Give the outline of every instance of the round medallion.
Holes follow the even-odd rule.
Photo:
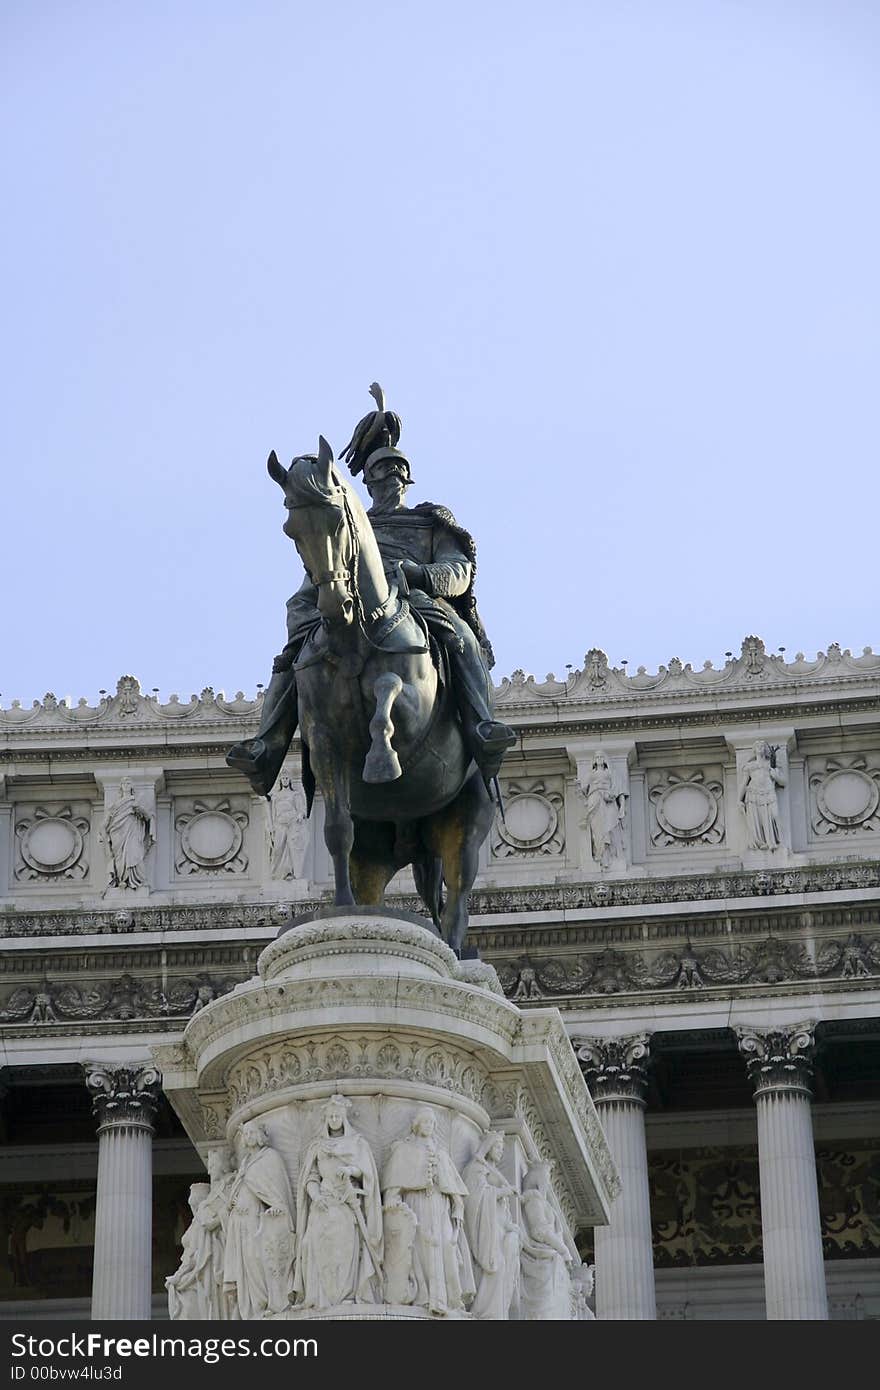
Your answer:
[[[844,769],[831,772],[819,788],[817,794],[817,801],[822,814],[830,821],[840,826],[856,825],[871,817],[880,803],[880,788],[874,780],[857,769]]]
[[[221,811],[205,811],[193,817],[181,832],[181,842],[184,852],[191,861],[206,867],[213,867],[224,863],[238,853],[242,843],[242,832],[236,821]]]
[[[500,822],[498,828],[501,838],[516,849],[527,850],[539,848],[553,836],[557,829],[558,817],[556,810],[547,800],[535,794],[524,793],[511,797],[505,806],[505,821]]]
[[[20,851],[23,859],[31,868],[41,873],[59,873],[70,867],[78,860],[83,848],[83,837],[78,828],[67,819],[51,817],[35,821],[27,830],[21,840]]]
[[[684,839],[697,838],[711,828],[718,815],[717,803],[713,795],[705,788],[695,783],[676,784],[665,791],[656,804],[657,821],[666,832],[676,838]]]

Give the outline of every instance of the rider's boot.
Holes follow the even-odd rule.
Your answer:
[[[244,774],[256,795],[268,796],[276,781],[298,723],[298,706],[295,679],[292,669],[274,673],[265,694],[260,728],[256,736],[233,745],[225,756],[227,764]]]
[[[464,641],[460,650],[450,649],[450,667],[468,749],[488,788],[493,778],[498,775],[505,752],[517,742],[517,736],[511,727],[493,718],[488,673],[474,641],[472,645]]]

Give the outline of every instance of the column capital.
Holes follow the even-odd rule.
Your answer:
[[[810,1098],[815,1046],[815,1023],[808,1021],[783,1029],[762,1030],[755,1028],[741,1027],[736,1029],[739,1049],[744,1058],[756,1099],[763,1095],[782,1091],[798,1093]]]
[[[642,1033],[614,1038],[582,1037],[572,1038],[573,1045],[593,1099],[598,1102],[624,1099],[644,1106],[648,1080],[650,1033]]]
[[[130,1126],[152,1130],[161,1087],[161,1073],[150,1063],[119,1065],[86,1062],[83,1066],[84,1081],[93,1101],[93,1111],[98,1120],[98,1133],[112,1127]]]

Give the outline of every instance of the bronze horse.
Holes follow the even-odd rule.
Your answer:
[[[303,645],[295,665],[301,735],[311,769],[325,801],[325,840],[334,865],[336,904],[382,904],[385,887],[397,870],[411,863],[418,892],[443,938],[460,954],[468,926],[468,896],[477,873],[479,849],[491,825],[495,808],[482,778],[470,758],[443,670],[443,657],[397,584],[389,583],[367,513],[357,495],[336,470],[332,450],[322,436],[317,458],[298,458],[286,470],[272,452],[267,465],[271,476],[283,488],[288,517],[282,529],[293,541],[317,592],[320,618]]]

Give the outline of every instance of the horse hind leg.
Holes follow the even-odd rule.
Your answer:
[[[403,680],[395,673],[385,672],[375,680],[373,689],[376,700],[375,712],[370,722],[371,747],[367,754],[362,775],[365,783],[379,783],[392,781],[401,777],[402,770],[398,756],[390,742],[395,729],[391,719],[392,706],[403,688]]]

